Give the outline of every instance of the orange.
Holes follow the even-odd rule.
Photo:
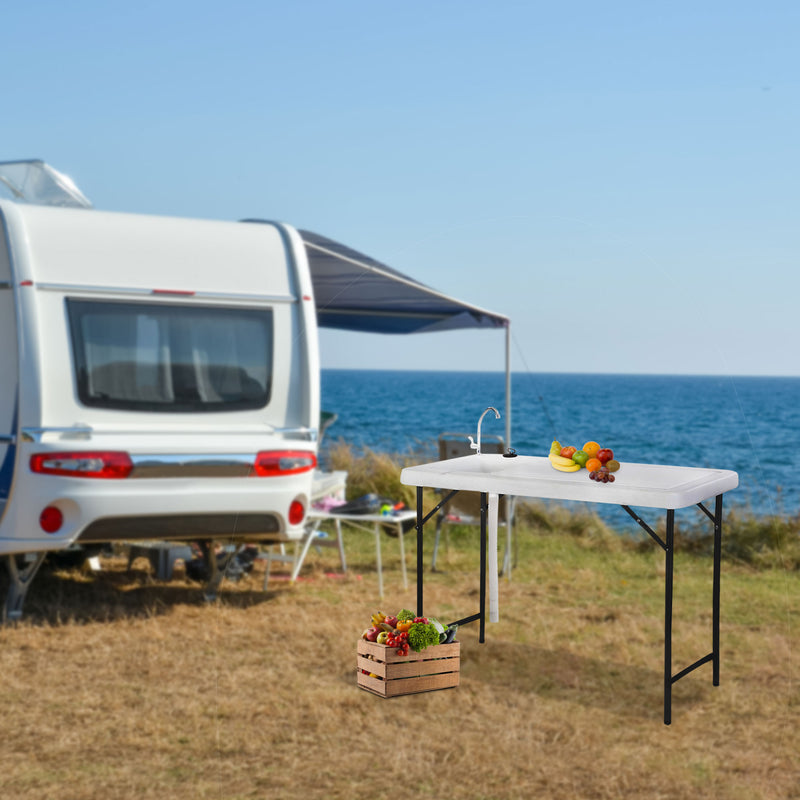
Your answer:
[[[599,459],[592,457],[585,462],[585,468],[590,472],[598,470],[602,465]]]
[[[590,457],[594,457],[601,448],[601,447],[597,442],[593,441],[589,441],[583,445],[583,449]]]

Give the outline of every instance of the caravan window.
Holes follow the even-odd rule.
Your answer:
[[[132,303],[68,299],[67,303],[78,394],[81,402],[87,406],[116,409],[171,412],[210,412],[262,408],[269,402],[272,375],[273,323],[271,310],[200,307],[154,303]]]

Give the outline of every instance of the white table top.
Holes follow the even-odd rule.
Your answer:
[[[342,513],[337,513],[336,507],[326,510],[311,507],[308,512],[307,516],[312,519],[333,519],[338,518],[343,520],[352,521],[377,522],[389,524],[397,524],[416,518],[416,511],[413,509],[406,509],[395,511],[387,515],[378,513],[374,514]]]
[[[569,500],[671,509],[687,507],[738,487],[738,473],[728,470],[622,462],[614,483],[603,484],[590,480],[585,468],[571,474],[555,470],[547,457],[521,456],[510,458],[493,454],[473,455],[408,467],[401,471],[402,484],[449,490],[455,489],[548,499]]]

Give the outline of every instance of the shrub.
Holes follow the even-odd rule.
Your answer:
[[[332,470],[343,470],[348,473],[347,486],[347,500],[354,499],[372,493],[391,498],[397,502],[402,502],[413,508],[416,502],[414,487],[403,485],[400,481],[400,473],[405,463],[401,462],[398,457],[366,449],[360,454],[355,453],[352,447],[341,441],[331,444],[328,453],[328,459]]]
[[[793,517],[766,516],[760,517],[731,510],[725,516],[723,525],[722,548],[723,557],[745,563],[757,568],[777,568],[789,570],[800,570],[800,515]],[[698,525],[676,532],[676,546],[683,550],[706,556],[713,555],[713,534]]]

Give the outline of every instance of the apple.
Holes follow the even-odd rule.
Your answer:
[[[376,641],[380,631],[374,626],[369,628],[365,632],[364,637],[367,641],[374,642]]]
[[[559,454],[562,457],[567,458],[571,458],[573,454],[577,451],[577,448],[573,446],[567,446],[562,448]]]
[[[614,455],[612,450],[608,448],[604,448],[597,451],[596,457],[602,464],[606,464],[606,463],[614,458]]]
[[[571,457],[573,461],[578,464],[582,467],[585,467],[585,465],[590,456],[585,451],[581,449],[573,453]]]

